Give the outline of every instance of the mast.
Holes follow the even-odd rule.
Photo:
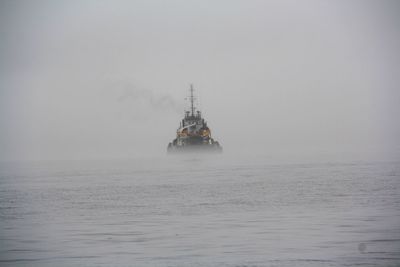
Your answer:
[[[193,84],[190,84],[190,95],[191,109],[192,117],[194,117],[194,99],[195,99],[193,94],[194,90],[193,88]]]

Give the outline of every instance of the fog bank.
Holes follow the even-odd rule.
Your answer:
[[[151,1],[1,1],[0,6],[0,30],[2,38],[0,45],[0,160],[83,159],[125,158],[164,155],[167,144],[172,140],[182,118],[190,83],[194,83],[199,105],[215,139],[221,143],[227,156],[241,154],[285,157],[291,155],[354,157],[398,158],[400,147],[400,126],[398,116],[400,112],[400,56],[398,52],[400,45],[400,4],[396,1],[322,1],[310,0],[300,3],[296,1]]]

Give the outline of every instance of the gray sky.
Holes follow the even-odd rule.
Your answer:
[[[400,148],[400,52],[400,5],[398,1],[259,1],[192,1],[188,0],[174,1],[3,1],[0,6],[0,160],[127,158],[141,156],[165,154],[166,145],[173,139],[182,116],[189,84],[193,83],[199,97],[199,104],[215,138],[222,144],[227,154],[245,153],[271,155],[300,154],[370,155],[378,157],[399,154]]]

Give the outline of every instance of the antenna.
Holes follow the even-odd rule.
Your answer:
[[[194,118],[194,99],[195,99],[193,95],[194,90],[193,88],[193,84],[190,84],[190,94],[191,110],[192,115]]]

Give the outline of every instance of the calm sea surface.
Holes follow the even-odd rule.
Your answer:
[[[222,156],[208,157],[168,157],[150,160],[14,163],[1,163],[0,168],[0,266],[400,266],[400,162],[349,162],[341,163],[273,164],[265,160],[228,160]]]

